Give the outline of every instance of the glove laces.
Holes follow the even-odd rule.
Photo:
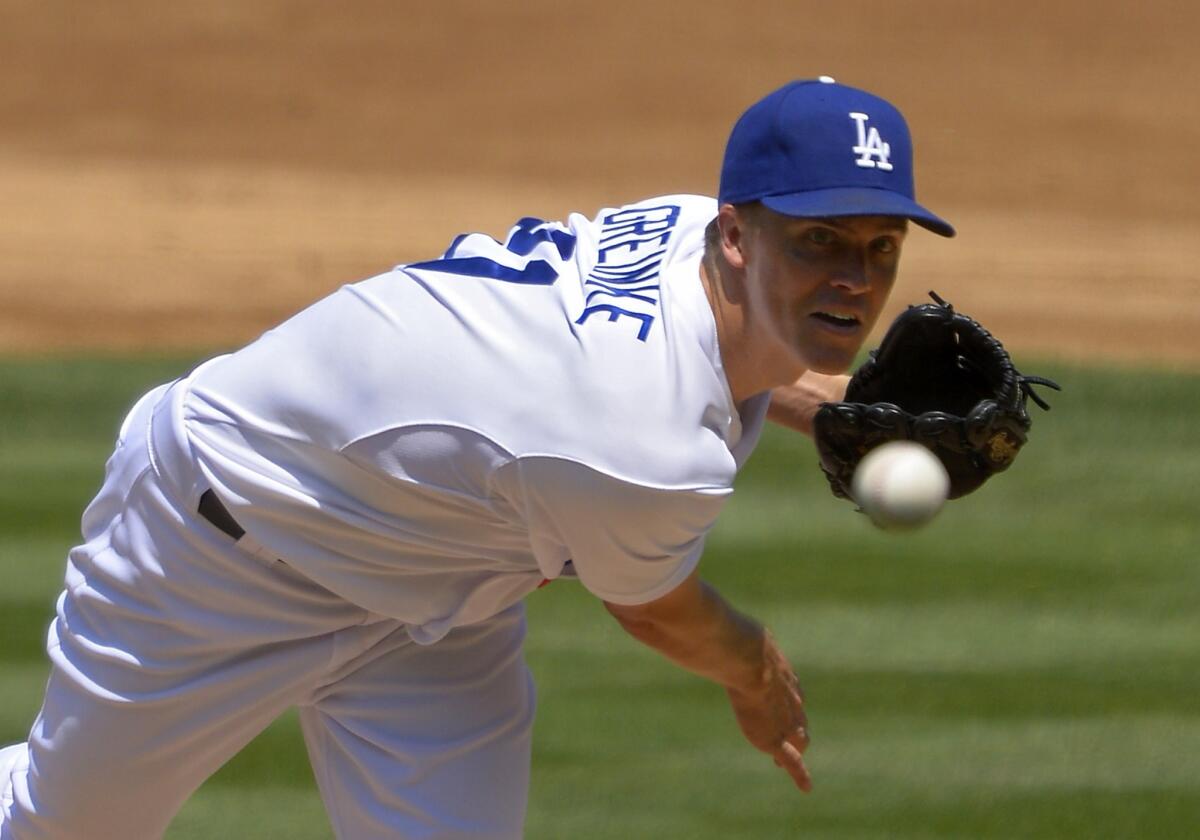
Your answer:
[[[1039,395],[1033,389],[1034,385],[1048,387],[1061,392],[1063,388],[1056,382],[1045,377],[1017,374],[1017,382],[1023,394],[1037,404],[1042,410],[1049,411],[1051,406]]]

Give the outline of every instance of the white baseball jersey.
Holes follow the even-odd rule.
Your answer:
[[[502,243],[482,234],[462,235],[440,259],[408,265],[338,290],[238,352],[206,363],[177,389],[171,423],[202,477],[261,548],[352,603],[405,624],[418,643],[434,643],[452,628],[486,619],[516,602],[546,580],[573,573],[596,596],[619,604],[643,603],[667,593],[692,571],[736,473],[757,440],[769,398],[766,393],[735,407],[721,364],[715,325],[699,274],[705,227],[717,212],[713,199],[676,194],[553,223],[522,218]]]
[[[26,742],[0,752],[0,835],[26,838],[159,836],[193,790],[285,709],[296,706],[315,775],[338,837],[518,838],[522,834],[535,695],[521,651],[525,623],[520,599],[546,579],[570,574],[607,601],[638,604],[665,593],[691,572],[735,474],[758,437],[768,396],[734,406],[721,366],[715,324],[699,275],[704,229],[717,210],[711,199],[674,195],[559,223],[522,219],[502,244],[480,234],[460,237],[441,259],[406,266],[337,291],[237,353],[211,360],[183,379],[147,393],[124,423],[101,490],[83,515],[84,544],[72,549],[47,648],[52,665],[43,705]],[[199,514],[200,496],[211,488],[247,532],[237,540]]]

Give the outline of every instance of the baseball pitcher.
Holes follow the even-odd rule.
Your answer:
[[[47,646],[53,670],[27,740],[0,752],[2,840],[159,838],[190,793],[282,712],[296,706],[318,785],[337,836],[345,838],[519,838],[527,795],[534,689],[522,656],[523,598],[548,580],[572,578],[601,600],[621,626],[675,663],[722,686],[746,739],[806,791],[808,726],[798,680],[768,630],[733,607],[697,575],[705,541],[768,417],[808,431],[821,404],[842,401],[847,371],[889,297],[910,222],[947,237],[952,227],[915,202],[909,130],[897,108],[874,95],[824,79],[790,83],[752,106],[737,122],[726,148],[718,196],[666,195],[555,222],[523,217],[501,242],[481,234],[460,235],[437,259],[408,264],[334,292],[237,352],[216,358],[141,397],[124,422],[101,489],[82,517],[83,542],[71,551]]]

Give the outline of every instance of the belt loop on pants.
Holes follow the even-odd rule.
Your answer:
[[[197,508],[198,514],[211,524],[234,540],[238,548],[271,563],[283,563],[282,559],[274,553],[266,548],[246,532],[232,515],[213,490],[210,488],[202,491]]]
[[[211,524],[238,542],[245,534],[245,530],[240,526],[217,496],[212,489],[207,489],[201,494],[198,507],[198,513]]]

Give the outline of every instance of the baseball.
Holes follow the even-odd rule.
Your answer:
[[[911,530],[926,524],[938,513],[946,501],[949,490],[949,476],[937,457],[925,447],[911,441],[894,441],[882,445],[871,451],[862,459],[852,479],[852,491],[854,499],[875,525],[886,530]]]

